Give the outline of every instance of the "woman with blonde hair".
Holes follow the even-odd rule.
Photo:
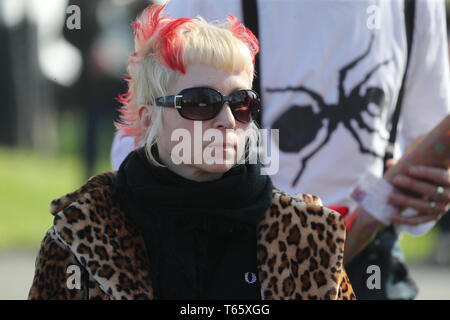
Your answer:
[[[322,206],[319,198],[305,194],[291,195],[274,188],[268,175],[264,174],[258,155],[260,137],[254,119],[260,108],[259,94],[251,89],[254,73],[254,59],[259,49],[257,38],[232,15],[223,23],[210,23],[200,18],[171,18],[163,13],[164,6],[154,5],[147,8],[133,25],[136,51],[130,55],[128,66],[128,93],[118,97],[123,104],[121,120],[117,125],[126,135],[135,137],[135,143],[145,142],[144,146],[130,153],[117,171],[94,176],[81,188],[52,202],[51,211],[55,217],[53,225],[43,239],[36,263],[36,272],[29,295],[31,299],[352,299],[354,295],[343,267],[345,228],[343,220],[339,214]]]

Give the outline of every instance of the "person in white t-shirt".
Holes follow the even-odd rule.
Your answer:
[[[263,128],[279,129],[279,142],[275,146],[279,154],[279,171],[271,177],[275,186],[292,193],[306,192],[320,196],[325,204],[347,215],[349,229],[346,246],[346,262],[352,260],[373,238],[384,224],[348,199],[356,186],[369,175],[382,177],[384,163],[383,158],[387,146],[392,115],[396,105],[406,64],[407,46],[405,27],[404,0],[374,1],[369,0],[319,1],[260,0],[256,3],[259,22],[261,95],[263,103],[261,124]],[[444,2],[440,0],[416,0],[414,35],[404,93],[395,154],[397,159],[412,142],[429,131],[450,112],[450,89]],[[449,209],[450,187],[450,172],[443,169],[424,167],[420,174],[405,176],[406,182],[396,184],[426,197],[433,196],[436,190],[445,195],[430,208],[430,200],[402,195],[389,199],[391,204],[408,207],[421,212],[419,216],[405,218],[397,214],[391,217],[392,222],[404,225],[419,225],[405,230],[415,234],[427,232],[441,215]],[[208,20],[217,20],[230,13],[243,20],[242,0],[197,0],[183,1],[171,0],[165,12],[174,16],[201,16]],[[117,131],[111,151],[112,168],[116,171],[127,154],[144,142],[136,142]],[[394,298],[411,298],[416,294],[399,295]],[[418,185],[419,178],[429,181]]]

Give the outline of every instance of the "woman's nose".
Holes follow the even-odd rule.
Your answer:
[[[229,106],[228,102],[226,102],[222,107],[219,113],[213,120],[213,127],[216,128],[234,129],[236,125],[236,121]]]

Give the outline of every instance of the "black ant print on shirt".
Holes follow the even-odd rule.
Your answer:
[[[314,113],[311,105],[294,105],[290,107],[273,122],[272,129],[279,129],[279,149],[284,152],[297,153],[317,139],[317,135],[321,128],[326,126],[326,137],[319,145],[301,159],[301,166],[299,171],[292,182],[292,186],[295,186],[306,169],[309,161],[316,154],[328,143],[334,131],[341,124],[348,130],[358,145],[361,153],[370,155],[382,159],[384,155],[378,153],[364,146],[358,132],[352,125],[352,121],[356,122],[360,129],[375,134],[379,135],[378,131],[365,122],[362,116],[364,112],[372,118],[381,117],[385,104],[385,92],[379,87],[368,87],[363,96],[359,95],[361,88],[379,68],[389,63],[391,59],[379,63],[366,73],[365,77],[347,94],[344,89],[344,82],[349,71],[353,68],[370,53],[374,39],[372,34],[368,47],[364,53],[339,70],[339,81],[338,88],[339,96],[337,104],[326,103],[320,94],[304,86],[280,88],[270,88],[265,91],[270,93],[291,91],[302,92],[308,95],[318,104],[319,113]],[[377,106],[377,113],[369,109],[370,102]],[[388,140],[382,136],[382,140]]]

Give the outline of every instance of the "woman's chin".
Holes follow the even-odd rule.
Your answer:
[[[236,161],[236,151],[232,148],[228,148],[220,149],[218,148],[214,151],[223,152],[219,155],[215,153],[210,153],[208,158],[205,158],[205,154],[209,154],[204,152],[203,159],[203,163],[199,167],[204,171],[210,173],[224,173],[231,169],[235,165]]]
[[[202,171],[213,174],[213,173],[220,174],[226,173],[228,171],[233,167],[234,163],[234,162],[230,163],[212,164],[204,164],[199,167]]]

